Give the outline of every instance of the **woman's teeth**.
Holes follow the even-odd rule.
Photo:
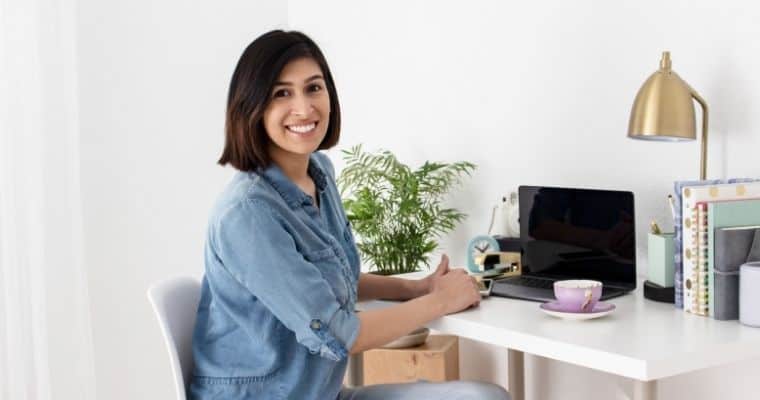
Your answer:
[[[292,132],[302,134],[308,133],[312,131],[316,126],[316,123],[309,123],[311,124],[301,125],[291,125],[287,126],[287,129]]]

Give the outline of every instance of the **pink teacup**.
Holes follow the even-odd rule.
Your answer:
[[[561,308],[569,312],[591,312],[601,296],[602,290],[602,282],[591,280],[564,280],[554,282],[554,294]]]

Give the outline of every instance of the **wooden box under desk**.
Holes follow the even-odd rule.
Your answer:
[[[363,384],[368,385],[386,383],[394,383],[415,382],[421,380],[436,382],[455,380],[459,379],[458,337],[449,335],[430,335],[424,344],[413,348],[397,349],[385,349],[381,348],[366,351],[362,354],[363,360]]]

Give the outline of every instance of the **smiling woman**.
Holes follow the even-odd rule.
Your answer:
[[[270,140],[269,153],[274,160],[286,157],[290,154],[299,155],[308,155],[323,142],[328,128],[327,121],[330,114],[330,95],[325,89],[325,82],[318,64],[312,58],[300,58],[291,62],[284,67],[274,89],[270,104],[266,109],[263,120],[265,129]]]
[[[440,316],[477,305],[480,299],[474,280],[460,269],[449,271],[447,257],[443,258],[435,273],[418,281],[361,274],[359,256],[335,181],[332,162],[317,150],[330,148],[338,142],[340,127],[340,110],[333,80],[321,50],[306,36],[297,32],[272,31],[255,40],[244,52],[233,75],[229,90],[225,148],[219,164],[230,164],[240,170],[218,200],[210,216],[205,252],[205,271],[193,340],[194,369],[189,394],[194,399],[340,399],[412,398],[507,399],[506,391],[496,385],[462,382],[383,385],[346,389],[341,387],[349,356],[389,342]],[[409,300],[390,308],[356,313],[355,304],[358,299]]]
[[[333,79],[326,61],[318,47],[306,35],[296,32],[273,31],[263,35],[248,46],[241,57],[233,75],[228,96],[225,147],[219,162],[222,166],[228,163],[240,171],[254,171],[258,168],[267,168],[272,161],[272,150],[277,153],[307,154],[317,150],[328,149],[337,144],[340,134],[340,107]],[[320,130],[309,129],[313,122]],[[303,139],[297,134],[308,134]]]

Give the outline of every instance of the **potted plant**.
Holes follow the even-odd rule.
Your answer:
[[[429,267],[428,257],[437,247],[436,239],[454,228],[466,215],[453,208],[445,208],[442,203],[450,189],[476,168],[474,164],[467,162],[444,163],[427,161],[415,171],[398,160],[391,152],[386,150],[374,153],[364,152],[360,144],[342,152],[346,164],[337,181],[341,192],[344,208],[358,238],[357,245],[363,260],[377,274],[388,275],[419,271],[422,265]]]

